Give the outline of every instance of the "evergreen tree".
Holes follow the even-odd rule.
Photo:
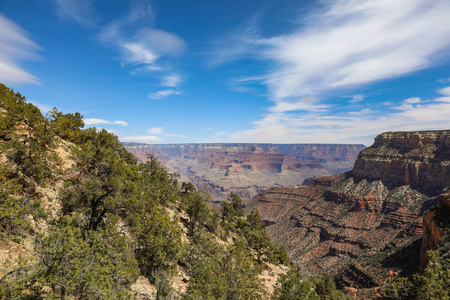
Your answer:
[[[116,137],[105,130],[98,131],[94,128],[90,128],[85,131],[85,143],[79,146],[79,149],[74,149],[74,157],[76,161],[76,165],[71,176],[65,183],[60,195],[63,205],[63,212],[66,214],[73,212],[80,212],[85,215],[87,219],[84,225],[88,230],[97,230],[99,226],[103,223],[108,214],[117,214],[128,207],[132,207],[137,200],[136,195],[140,192],[135,179],[138,168],[133,164],[135,161],[119,142]]]
[[[156,210],[152,213],[146,213],[142,216],[143,220],[142,230],[137,234],[137,244],[136,255],[142,274],[148,277],[153,281],[156,279],[156,274],[172,270],[176,266],[181,248],[181,231],[176,223],[166,216]]]

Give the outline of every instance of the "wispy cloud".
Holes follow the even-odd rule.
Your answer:
[[[99,36],[100,41],[117,49],[121,56],[120,58],[123,65],[133,67],[131,74],[138,74],[165,70],[158,62],[164,57],[171,57],[176,56],[182,53],[186,47],[186,43],[183,39],[172,33],[157,29],[148,26],[154,18],[154,14],[149,1],[133,1],[129,13],[122,18],[113,21],[103,28]]]
[[[259,12],[247,21],[239,26],[238,28],[219,38],[214,43],[214,49],[212,53],[210,62],[211,66],[217,66],[229,61],[252,57],[256,54],[258,54],[259,48],[262,43],[260,37],[259,23],[262,16],[262,12]]]
[[[360,94],[353,96],[353,98],[349,101],[352,103],[357,103],[362,101],[363,99],[364,101],[364,95]]]
[[[329,92],[344,88],[353,87],[380,80],[401,76],[437,64],[436,58],[441,52],[450,47],[450,39],[446,38],[450,35],[450,2],[446,0],[398,0],[394,1],[386,0],[375,1],[357,0],[346,0],[326,1],[323,10],[308,17],[308,24],[289,34],[267,38],[262,38],[255,33],[254,25],[249,26],[247,30],[240,29],[236,34],[237,40],[227,49],[223,50],[230,59],[239,58],[246,52],[257,53],[259,58],[269,60],[276,64],[275,71],[267,74],[267,78],[263,81],[268,87],[273,101],[283,101],[287,98],[296,98],[308,95],[325,95]]]
[[[96,21],[95,9],[92,5],[91,0],[53,0],[56,6],[56,10],[59,17],[64,19],[68,19],[73,21],[81,25],[90,27],[95,25]]]
[[[437,80],[437,82],[445,84],[448,83],[450,83],[450,78],[441,78]]]
[[[450,96],[450,87],[446,87],[441,89],[438,91],[439,93],[447,96]]]
[[[318,98],[310,96],[306,97],[302,97],[299,101],[295,102],[285,102],[281,101],[277,102],[275,106],[271,107],[269,110],[273,112],[299,111],[322,111],[326,110],[332,106],[324,104],[318,104],[319,100]]]
[[[180,83],[182,79],[181,78],[179,75],[171,75],[163,77],[163,83],[162,81],[163,86],[172,87],[177,87]]]
[[[450,101],[450,90],[444,89],[438,91],[444,96],[425,101],[416,97],[407,99],[386,111],[378,111],[367,108],[339,114],[329,110],[310,112],[276,112],[267,114],[262,120],[253,123],[253,129],[236,132],[230,135],[231,140],[237,142],[271,142],[290,143],[294,142],[327,143],[363,143],[370,146],[373,142],[372,138],[383,131],[419,130],[436,129],[449,129]]]
[[[124,121],[119,120],[115,121],[110,121],[102,119],[94,118],[85,118],[83,120],[86,125],[99,125],[104,124],[115,125],[128,126],[128,123]]]
[[[20,27],[1,13],[0,14],[0,82],[8,84],[16,84],[29,83],[38,84],[39,82],[35,76],[22,69],[19,65],[24,60],[36,59],[40,57],[36,53],[40,48],[38,45],[28,38],[26,32]]]
[[[130,136],[121,138],[122,141],[126,141],[143,142],[154,143],[158,142],[162,142],[163,140],[161,137],[152,135],[132,135],[134,136]]]
[[[220,131],[215,134],[218,136],[223,136],[228,134],[230,132],[224,131]]]
[[[167,89],[169,90],[163,90],[153,93],[149,94],[148,97],[155,100],[159,100],[163,98],[168,97],[172,95],[181,95],[183,94],[179,91],[171,89]]]
[[[170,137],[184,138],[184,136],[177,134],[167,132],[162,128],[164,127],[154,127],[149,129],[146,131],[150,134],[156,135],[160,135]]]

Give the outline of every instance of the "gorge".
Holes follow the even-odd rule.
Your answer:
[[[360,288],[378,287],[390,277],[405,276],[418,270],[421,239],[423,214],[434,205],[444,189],[450,185],[450,129],[441,131],[407,132],[389,132],[380,134],[373,145],[360,153],[352,170],[341,175],[315,179],[309,186],[297,188],[273,188],[263,192],[247,203],[246,210],[257,209],[268,226],[268,231],[274,240],[285,245],[292,259],[312,273],[329,272],[337,276],[339,285]],[[430,228],[428,236],[433,233],[441,233],[438,237],[427,237],[436,245],[443,232]],[[448,202],[448,198],[441,197],[441,206]],[[432,215],[426,223],[431,224]]]
[[[313,177],[337,174],[350,170],[358,154],[366,146],[354,144],[242,144],[236,143],[180,144],[158,144],[152,145],[136,143],[123,143],[125,147],[141,161],[145,161],[147,154],[154,154],[169,171],[179,173],[183,181],[187,180],[193,183],[199,188],[206,188],[215,200],[224,200],[232,192],[236,193],[243,199],[250,199],[264,190],[274,186],[281,187],[298,187],[311,181]]]

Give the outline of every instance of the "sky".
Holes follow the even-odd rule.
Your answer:
[[[81,112],[86,125],[105,129],[117,135],[122,142],[163,143],[208,143],[231,142],[254,143],[353,143],[371,145],[375,136],[386,131],[400,131],[450,129],[450,1],[446,0],[282,0],[223,0],[0,0],[0,81],[23,95],[45,113],[54,107],[66,113]]]

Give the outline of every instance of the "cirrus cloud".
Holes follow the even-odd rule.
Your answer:
[[[94,118],[87,118],[83,119],[84,123],[89,126],[92,125],[100,125],[104,124],[115,125],[128,126],[128,123],[124,121],[119,120],[115,121],[110,121],[102,119]]]
[[[229,135],[233,142],[288,143],[362,143],[366,145],[371,145],[375,136],[380,133],[386,131],[442,130],[449,129],[450,97],[447,93],[450,89],[449,87],[437,91],[444,96],[428,100],[423,100],[417,97],[408,98],[397,105],[389,107],[389,111],[378,111],[367,108],[360,110],[353,110],[342,113],[335,113],[330,110],[295,112],[291,111],[276,112],[267,114],[263,119],[253,123],[254,128],[237,132]]]
[[[332,91],[359,86],[381,80],[397,77],[438,64],[437,58],[450,48],[450,2],[446,0],[380,0],[376,1],[356,0],[327,0],[322,10],[307,16],[307,25],[300,27],[289,34],[263,38],[252,22],[247,30],[240,29],[236,32],[232,44],[216,53],[221,61],[244,57],[250,53],[261,59],[275,63],[274,71],[262,76],[262,82],[268,86],[272,101],[284,101],[310,95],[323,96]]]
[[[36,53],[36,52],[41,49],[38,45],[28,38],[27,33],[22,28],[2,14],[0,12],[0,82],[8,84],[19,84],[26,83],[39,84],[38,79],[33,75],[22,69],[19,65],[21,61],[40,58]]]

